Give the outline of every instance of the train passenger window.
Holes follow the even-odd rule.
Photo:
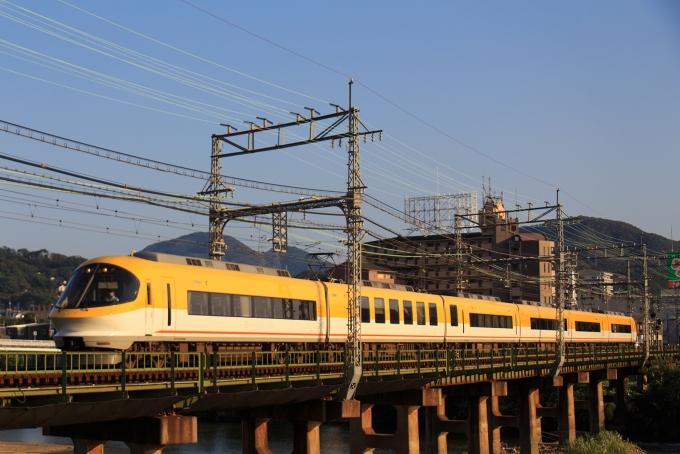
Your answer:
[[[278,319],[282,319],[286,318],[285,316],[286,312],[286,308],[283,299],[279,298],[271,298],[272,306],[273,318]]]
[[[364,323],[370,323],[370,314],[369,299],[366,297],[361,297],[361,322]]]
[[[420,325],[424,325],[426,324],[425,315],[425,306],[424,302],[416,302],[417,320],[417,324]]]
[[[611,332],[614,333],[630,333],[632,332],[631,327],[630,325],[624,324],[612,324],[611,327]]]
[[[149,283],[147,282],[146,286],[147,296],[147,305],[151,305],[152,303],[152,299],[151,294],[152,296],[151,289],[151,283]]]
[[[532,330],[549,330],[556,331],[558,326],[557,320],[552,319],[536,318],[530,318],[530,325]],[[565,318],[564,323],[564,330],[567,331],[567,321]]]
[[[434,303],[428,303],[429,309],[430,326],[438,326],[437,307],[435,303]]]
[[[316,307],[315,302],[311,301],[303,301],[293,300],[293,305],[294,309],[297,305],[297,319],[302,320],[316,320]]]
[[[253,297],[253,317],[258,318],[272,318],[272,313],[271,302],[270,298],[266,297]]]
[[[251,297],[243,295],[232,295],[233,316],[238,317],[252,317],[251,302]]]
[[[450,308],[450,312],[451,326],[458,326],[458,316],[457,305],[451,305]]]
[[[412,325],[413,323],[413,317],[412,302],[410,301],[405,301],[407,300],[403,301],[404,320],[404,324],[407,324]]]
[[[385,324],[385,307],[383,298],[374,298],[374,311],[375,323],[380,323]]]
[[[211,293],[210,297],[211,315],[216,316],[232,316],[231,304],[231,300],[230,295]]]
[[[494,328],[513,329],[512,316],[507,316],[484,314],[478,314],[470,313],[470,327]]]
[[[576,321],[576,331],[589,332],[600,332],[601,330],[600,323],[590,322],[586,322]]]
[[[389,300],[390,323],[393,324],[399,324],[400,322],[399,311],[399,304],[398,300],[392,299]]]
[[[189,291],[188,294],[188,315],[210,315],[209,306],[209,294],[204,292],[197,292]]]

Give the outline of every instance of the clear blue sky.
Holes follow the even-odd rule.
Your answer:
[[[680,219],[672,201],[680,132],[680,3],[672,1],[622,2],[458,2],[217,2],[190,0],[194,4],[260,36],[352,77],[397,105],[456,139],[446,137],[356,83],[353,96],[363,121],[386,132],[385,141],[362,147],[363,177],[370,195],[401,209],[404,196],[435,194],[438,168],[440,193],[480,190],[482,176],[491,177],[494,190],[504,191],[506,205],[554,202],[556,186],[561,188],[566,213],[621,220],[669,237],[672,224],[680,232]],[[69,4],[231,70],[182,54],[55,0],[0,2],[0,119],[112,149],[196,168],[209,170],[210,134],[225,130],[217,124],[265,117],[280,123],[293,118],[287,111],[303,112],[304,106],[331,113],[328,103],[346,104],[347,78],[280,49],[177,0],[97,2],[71,0]],[[207,225],[207,219],[139,205],[102,201],[97,211],[95,198],[36,191],[0,185],[0,245],[91,256],[142,249],[153,236],[175,237]],[[224,160],[224,174],[284,184],[344,190],[346,152],[326,145]],[[0,152],[136,186],[192,194],[202,189],[202,182],[114,163],[0,133]],[[201,78],[202,90],[132,65],[129,57],[113,58],[11,20],[24,20],[62,35],[81,31],[103,40],[190,71]],[[119,90],[36,65],[37,59],[49,66],[70,64],[184,99],[180,102],[208,108],[215,116]],[[309,248],[337,249],[338,238],[301,230],[294,241]],[[267,250],[266,230],[230,223],[226,231]],[[298,199],[294,196],[237,188],[236,200],[253,203]],[[51,226],[57,220],[71,220],[90,230],[119,229],[124,237]],[[405,225],[369,207],[365,214],[397,230]],[[229,96],[228,89],[264,103],[256,105]],[[85,213],[47,207],[58,199],[72,207]],[[142,222],[102,215],[125,211]],[[149,223],[150,217],[175,222],[175,228]],[[220,94],[205,92],[207,82],[220,87]],[[339,223],[341,218],[322,217],[318,221]],[[32,223],[14,220],[33,213]]]

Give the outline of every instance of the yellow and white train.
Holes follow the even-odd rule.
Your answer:
[[[291,278],[287,271],[261,267],[139,251],[131,256],[109,256],[88,260],[76,270],[51,313],[57,347],[66,349],[169,350],[277,349],[292,345],[313,344],[320,348],[341,348],[347,336],[347,285]],[[496,298],[464,294],[460,298],[415,292],[409,286],[364,282],[362,288],[362,342],[370,344],[399,344],[440,346],[455,344],[522,344],[555,343],[556,325],[556,309],[539,303],[504,303]],[[573,311],[565,311],[565,341],[572,343],[635,343],[636,325],[633,319],[622,314]]]

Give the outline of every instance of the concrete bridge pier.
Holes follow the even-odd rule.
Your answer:
[[[195,416],[165,416],[161,417],[150,417],[89,423],[47,427],[43,428],[43,435],[72,438],[74,445],[74,454],[104,454],[104,444],[108,441],[123,441],[130,449],[132,454],[161,454],[164,447],[171,444],[185,444],[197,442],[197,421]]]
[[[542,438],[541,421],[541,417],[558,417],[557,407],[542,407],[540,403],[540,390],[553,388],[562,386],[563,382],[562,377],[536,377],[525,379],[519,381],[519,413],[517,418],[520,440],[520,449],[523,454],[539,454],[539,444]]]
[[[261,418],[243,415],[245,416],[241,416],[242,424],[242,450],[243,454],[272,454],[272,453],[268,445],[268,423],[271,418]]]
[[[418,427],[418,410],[421,406],[430,407],[436,407],[441,399],[441,390],[434,388],[426,388],[395,393],[378,394],[362,397],[360,418],[350,420],[350,454],[373,453],[375,448],[390,449],[396,454],[420,454],[420,445]],[[376,434],[372,425],[372,409],[373,405],[385,405],[394,406],[397,411],[397,431],[393,434]]]
[[[558,404],[559,417],[558,421],[559,443],[563,444],[576,439],[576,423],[575,412],[574,389],[574,384],[584,384],[589,382],[589,376],[588,372],[578,372],[563,375],[563,386],[559,389]]]
[[[355,400],[347,401],[314,400],[295,404],[255,408],[239,412],[242,422],[242,453],[247,454],[271,454],[268,444],[268,422],[272,419],[287,420],[293,422],[294,434],[293,454],[320,454],[320,440],[319,429],[322,423],[358,418],[360,414],[360,402]]]
[[[617,379],[609,385],[613,385],[616,391],[614,396],[605,396],[605,402],[609,401],[615,403],[616,407],[614,412],[613,419],[610,424],[612,429],[622,431],[620,430],[625,430],[625,423],[628,412],[628,393],[629,375],[632,375],[633,371],[626,369],[619,369],[617,372]]]
[[[427,422],[426,433],[426,453],[431,454],[445,454],[447,450],[447,442],[446,437],[448,433],[464,433],[468,439],[468,453],[473,454],[488,454],[492,452],[500,452],[500,433],[497,429],[506,422],[505,417],[498,412],[498,396],[507,396],[507,382],[495,381],[450,387],[442,389],[443,394],[436,407],[430,407],[426,409]],[[468,416],[466,420],[449,420],[445,413],[445,404],[446,394],[464,397],[468,398]]]

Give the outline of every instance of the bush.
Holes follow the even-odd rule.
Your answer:
[[[627,433],[633,440],[650,441],[670,441],[677,442],[680,438],[680,369],[662,365],[658,367],[652,367],[647,372],[648,385],[642,393],[633,392],[630,397],[628,418],[626,422]]]
[[[617,432],[603,431],[594,436],[587,436],[568,443],[565,448],[565,454],[631,454],[635,445],[625,440]]]

